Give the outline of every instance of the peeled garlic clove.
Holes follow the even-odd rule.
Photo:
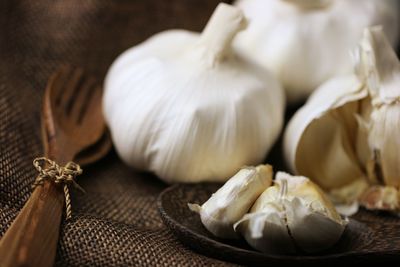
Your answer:
[[[233,228],[233,224],[243,217],[259,196],[272,182],[272,167],[269,165],[260,165],[256,167],[247,167],[242,169],[230,179],[201,206],[197,204],[188,204],[190,209],[200,214],[201,220],[204,226],[212,233],[216,236],[223,238],[236,238],[237,236]]]
[[[385,32],[389,38],[392,45],[396,47],[399,40],[399,1],[385,0],[348,0],[344,1],[330,0],[238,0],[235,4],[243,10],[250,22],[248,29],[240,34],[235,42],[239,50],[246,55],[273,72],[283,85],[287,93],[288,101],[293,102],[303,99],[319,86],[327,80],[336,76],[351,73],[353,66],[351,59],[348,55],[349,51],[357,45],[365,27],[377,25],[383,25]]]
[[[246,21],[240,9],[226,4],[220,4],[201,34],[182,30],[173,30],[160,33],[123,53],[112,65],[106,77],[103,102],[105,118],[110,129],[117,153],[127,164],[135,168],[152,172],[165,181],[172,182],[226,181],[243,165],[255,165],[261,163],[276,140],[283,125],[284,109],[284,93],[278,81],[260,67],[239,55],[230,45],[237,33],[245,27]]]
[[[342,199],[344,205],[350,205],[352,211],[356,211],[348,196],[349,192],[354,193],[353,200],[361,195],[367,187],[374,184],[391,186],[397,189],[400,187],[400,148],[398,138],[400,131],[400,64],[393,49],[379,26],[365,30],[362,41],[355,54],[356,63],[354,73],[351,79],[354,86],[350,82],[349,77],[340,77],[334,78],[323,85],[313,94],[308,102],[293,116],[286,130],[284,140],[285,158],[295,172],[308,176],[338,200]],[[330,93],[328,88],[340,88],[336,93]],[[399,205],[389,205],[394,208]]]

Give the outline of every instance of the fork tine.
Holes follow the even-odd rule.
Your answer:
[[[56,117],[61,117],[64,115],[58,107],[60,105],[62,94],[64,90],[64,86],[67,81],[71,71],[71,67],[68,65],[63,65],[54,72],[50,78],[45,91],[44,98],[45,104],[44,102],[44,107],[47,106],[48,108],[44,110],[44,116],[48,117],[49,113],[49,109]],[[53,127],[47,127],[48,130]],[[51,121],[52,117],[48,120]]]
[[[64,89],[65,84],[72,70],[70,66],[68,65],[63,65],[53,74],[52,79],[51,87],[50,87],[52,98],[55,98],[55,104],[58,105],[60,104]]]
[[[73,106],[70,113],[72,119],[76,122],[81,123],[80,119],[83,111],[95,88],[96,84],[96,79],[92,77],[88,77],[82,81],[81,85],[79,89],[74,97],[73,102],[74,102],[72,106]]]
[[[79,120],[82,124],[89,124],[94,122],[95,121],[94,125],[101,127],[104,127],[104,118],[103,118],[101,101],[102,97],[102,88],[99,84],[91,91],[93,92],[89,99],[86,100],[87,105],[84,106],[82,112],[81,110],[80,116],[81,116]],[[90,114],[86,116],[85,115],[85,114]]]
[[[65,82],[65,87],[62,93],[62,97],[60,103],[61,107],[67,115],[69,115],[71,111],[73,104],[75,100],[75,95],[81,90],[81,86],[84,81],[84,73],[83,69],[79,68],[74,68],[70,73],[69,79]]]

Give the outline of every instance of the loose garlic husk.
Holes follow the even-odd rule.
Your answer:
[[[238,48],[247,56],[252,58],[273,72],[279,79],[285,88],[289,102],[294,102],[304,98],[325,81],[338,75],[352,73],[352,63],[348,56],[349,51],[355,47],[362,35],[363,28],[370,26],[382,25],[392,45],[397,46],[399,38],[399,1],[395,0],[262,0],[238,0],[235,5],[243,9],[245,15],[249,20],[249,26],[247,30],[239,34],[235,41]]]
[[[292,176],[286,173],[278,172],[275,179],[275,184],[264,191],[254,204],[249,213],[234,225],[235,230],[242,234],[248,243],[257,250],[269,253],[294,253],[299,249],[304,252],[315,252],[327,249],[334,245],[341,237],[348,220],[342,220],[340,216],[336,211],[333,205],[318,186],[305,177],[297,176]]]
[[[163,180],[169,182],[225,181],[245,165],[260,164],[276,140],[283,125],[284,105],[284,93],[279,83],[263,69],[238,55],[231,47],[232,40],[239,31],[245,27],[246,21],[240,9],[224,4],[220,4],[201,34],[182,30],[173,30],[159,33],[143,43],[124,52],[111,66],[105,81],[104,114],[112,135],[113,142],[119,155],[127,164],[136,168],[153,172]]]
[[[239,220],[250,208],[259,196],[267,187],[271,185],[272,179],[272,167],[269,165],[260,165],[256,167],[247,167],[243,168],[235,175],[230,179],[201,206],[197,204],[188,204],[190,209],[200,214],[201,220],[204,226],[212,233],[216,236],[223,238],[236,238],[237,236],[233,228],[233,224]]]
[[[399,197],[384,197],[388,191],[399,195],[400,176],[400,64],[393,49],[379,26],[364,30],[364,36],[358,49],[354,55],[357,62],[353,75],[334,78],[318,88],[305,105],[294,116],[289,123],[284,136],[284,147],[286,160],[294,172],[311,178],[324,189],[331,193],[337,202],[351,206],[356,202],[361,200],[361,204],[371,209],[381,209],[396,210],[399,206]],[[370,185],[382,187],[378,190],[367,190]],[[394,202],[382,204],[383,199]],[[384,190],[385,186],[392,187],[393,190]],[[351,208],[353,213],[358,209]],[[381,203],[377,197],[381,198]]]

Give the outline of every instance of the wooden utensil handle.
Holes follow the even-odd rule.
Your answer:
[[[53,183],[47,181],[41,186],[37,186],[29,199],[10,227],[0,241],[0,267],[38,266],[45,267],[53,265],[56,253],[59,231],[64,202],[64,195],[62,189]]]

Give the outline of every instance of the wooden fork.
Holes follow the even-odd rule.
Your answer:
[[[111,144],[107,134],[101,107],[102,90],[94,78],[85,76],[82,69],[65,66],[51,76],[45,90],[42,113],[42,138],[46,157],[63,166],[69,161],[75,160],[79,154],[82,163],[89,163],[102,157],[109,149]],[[4,267],[19,266],[52,266],[55,258],[60,226],[64,203],[64,194],[61,186],[57,186],[52,182],[47,181],[41,186],[37,186],[19,214],[0,241],[0,266]]]

